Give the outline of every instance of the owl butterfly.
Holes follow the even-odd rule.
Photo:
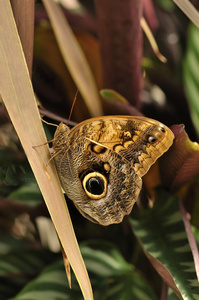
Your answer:
[[[77,125],[70,130],[69,127],[61,123],[56,130],[53,142],[54,156],[55,163],[62,187],[67,195],[73,202],[82,215],[91,221],[106,226],[115,223],[120,223],[125,215],[129,215],[139,195],[142,185],[142,177],[162,154],[167,151],[172,144],[174,136],[170,129],[158,121],[143,117],[121,116],[107,116],[87,120]]]

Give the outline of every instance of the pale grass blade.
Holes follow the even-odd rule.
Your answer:
[[[183,11],[186,16],[187,14],[187,16],[199,29],[199,13],[189,0],[173,0],[179,8]]]
[[[79,90],[83,97],[91,116],[95,117],[99,116],[103,114],[100,98],[97,89],[95,81],[87,61],[67,21],[61,9],[54,1],[50,0],[43,0],[46,9],[58,43],[64,60],[73,78],[76,83]]]
[[[92,290],[86,269],[77,243],[68,211],[60,186],[56,171],[53,162],[49,163],[47,170],[45,166],[50,157],[49,151],[47,145],[34,149],[33,146],[44,144],[46,140],[36,103],[29,75],[13,16],[10,1],[0,1],[0,66],[0,93],[11,119],[22,144],[44,198],[64,250],[68,258],[82,290],[85,299],[89,300],[93,300]]]

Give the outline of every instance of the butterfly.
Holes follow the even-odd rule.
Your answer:
[[[129,215],[139,195],[142,185],[142,178],[159,157],[169,149],[173,142],[174,136],[171,130],[166,126],[155,120],[144,117],[124,116],[104,116],[83,121],[71,129],[66,125],[61,122],[55,133],[53,141],[54,157],[55,164],[62,187],[69,199],[73,201],[76,207],[82,215],[91,221],[105,226],[116,223],[120,223],[123,219],[125,215]]]

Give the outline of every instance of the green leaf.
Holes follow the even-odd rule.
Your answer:
[[[194,236],[196,240],[197,245],[199,248],[199,229],[193,226],[192,229]]]
[[[199,95],[199,80],[198,82],[199,74],[199,30],[196,26],[192,24],[189,31],[187,35],[188,36],[187,47],[187,52],[184,60],[183,69],[183,74],[184,78],[185,88],[189,101],[189,105],[193,122],[198,133],[199,135],[199,101],[198,103]]]
[[[16,186],[22,183],[32,182],[36,180],[35,179],[32,172],[31,171],[29,166],[18,164],[13,164],[8,166],[2,167],[0,169],[0,180],[3,184],[11,186]]]
[[[54,299],[55,300],[62,299],[66,300],[71,299],[82,299],[81,293],[78,286],[72,290],[72,293],[69,292],[69,288],[67,288],[66,283],[66,275],[64,269],[63,262],[60,258],[60,260],[45,268],[43,272],[35,279],[29,282],[25,287],[13,300],[23,300],[21,299],[31,300],[35,299],[39,300],[46,299],[50,300]],[[78,298],[75,297],[76,289],[78,289]]]
[[[41,270],[42,267],[53,258],[54,254],[46,250],[39,251],[38,249],[37,251],[33,250],[29,251],[25,249],[22,252],[20,248],[19,250],[5,254],[0,257],[0,276],[3,276],[16,273],[17,272],[19,277],[23,272],[27,276],[28,274],[32,275]]]
[[[161,8],[165,9],[165,10],[170,12],[174,11],[175,7],[175,5],[172,0],[157,0],[157,2]]]
[[[105,99],[109,100],[110,99],[116,99],[124,103],[128,103],[127,99],[120,94],[114,90],[110,89],[104,89],[100,91],[100,95]]]
[[[42,202],[40,201],[42,200],[41,193],[37,184],[36,181],[22,186],[11,193],[9,194],[8,198],[11,199],[16,200],[23,203],[23,202],[27,205],[33,206],[37,205]]]
[[[127,263],[116,248],[111,244],[106,242],[100,241],[88,241],[90,242],[85,243],[87,242],[82,243],[80,248],[83,256],[86,261],[86,265],[89,270],[89,271],[98,276],[110,278],[109,277],[120,275],[133,270],[133,266],[132,265]]]
[[[178,300],[179,299],[173,291],[173,290],[169,288],[168,291],[168,300]]]
[[[112,245],[108,243],[100,241],[93,242],[89,242],[81,244],[81,251],[90,275],[94,291],[95,300],[128,299],[141,300],[139,299],[157,300],[156,296],[147,281],[143,277],[131,264],[127,263],[117,249]],[[80,300],[82,297],[79,287],[73,275],[72,278],[72,289],[70,289],[65,285],[66,277],[62,260],[60,260],[47,267],[46,267],[38,277],[27,284],[24,288],[13,300],[31,300],[35,299],[39,300],[41,299],[56,300],[60,299],[71,300]]]
[[[81,247],[81,251],[85,261],[88,271],[91,276],[91,281],[94,288],[94,294],[96,300],[131,299],[138,300],[142,299],[149,300],[157,299],[152,289],[148,283],[142,275],[130,264],[126,262],[122,256],[115,247],[109,243],[100,241],[96,242],[83,243]]]
[[[29,250],[23,247],[23,250],[19,249],[14,251],[12,251],[0,256],[0,297],[1,300],[8,299],[16,294],[29,280],[35,276],[48,264],[54,259],[55,259],[56,255],[46,250]]]
[[[197,279],[192,255],[186,234],[184,224],[180,212],[178,200],[177,198],[172,196],[163,190],[159,190],[158,197],[153,209],[143,211],[136,220],[130,219],[134,227],[134,231],[141,243],[148,257],[163,278],[178,295],[182,299],[188,300],[199,299],[199,284]]]
[[[25,247],[26,244],[24,240],[20,239],[17,239],[12,236],[7,234],[8,233],[4,234],[1,233],[0,246],[0,258],[1,260],[1,255],[7,254],[8,253],[12,250],[13,251],[17,249]]]

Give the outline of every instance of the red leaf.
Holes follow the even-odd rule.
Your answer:
[[[175,137],[174,142],[172,146],[169,150],[164,156],[160,158],[159,163],[160,161],[160,169],[162,180],[163,185],[170,189],[170,190],[175,191],[183,185],[189,181],[199,173],[199,144],[190,140],[185,130],[184,129],[184,125],[175,125],[171,128],[174,133]]]

